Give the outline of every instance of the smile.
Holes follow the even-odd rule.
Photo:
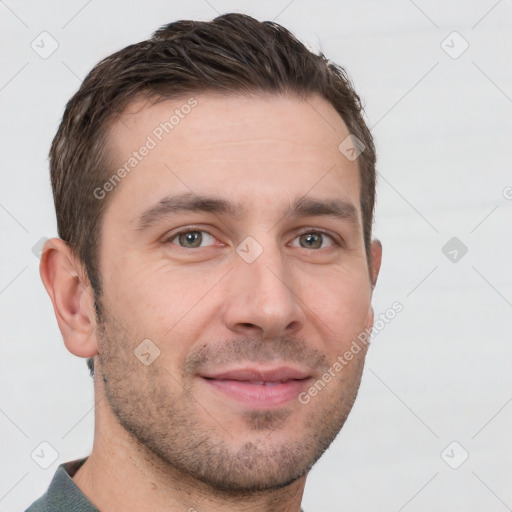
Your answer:
[[[300,392],[306,387],[310,380],[310,376],[307,372],[287,367],[279,367],[281,368],[265,369],[246,368],[226,371],[215,374],[207,374],[201,375],[202,379],[213,391],[252,409],[273,409],[281,407],[292,400],[296,399]]]

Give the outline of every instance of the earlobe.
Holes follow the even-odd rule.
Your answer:
[[[96,329],[96,321],[93,294],[83,268],[69,246],[62,240],[57,237],[47,241],[43,249],[40,265],[40,274],[44,285],[52,301],[57,321],[67,349],[72,353],[80,357],[91,357],[97,354]]]

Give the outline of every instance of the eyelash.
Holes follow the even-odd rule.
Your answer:
[[[303,235],[311,233],[317,234],[321,234],[322,236],[327,237],[332,241],[333,245],[339,246],[343,245],[336,240],[334,236],[320,229],[310,228],[306,228],[297,234],[293,240],[294,240]],[[177,232],[166,238],[165,243],[170,243],[178,237],[184,234],[193,232],[197,232],[206,233],[214,238],[217,238],[207,231],[199,228],[190,227],[188,228]],[[188,250],[200,249],[202,247],[195,248],[191,248],[183,247],[177,244],[174,244],[183,249]],[[323,248],[328,249],[329,247]]]

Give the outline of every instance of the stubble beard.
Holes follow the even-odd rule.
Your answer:
[[[225,496],[250,496],[285,487],[307,474],[335,438],[345,422],[356,397],[365,357],[354,360],[349,379],[340,379],[340,386],[332,383],[307,405],[300,405],[310,409],[302,421],[294,421],[293,414],[296,404],[278,410],[264,411],[247,411],[242,418],[247,428],[242,439],[235,439],[230,432],[230,426],[223,417],[208,412],[208,404],[200,404],[194,396],[190,370],[209,357],[203,353],[195,353],[182,364],[182,375],[173,376],[158,359],[147,368],[132,354],[136,344],[121,328],[116,329],[115,322],[104,318],[101,307],[97,307],[99,358],[98,377],[103,379],[105,393],[113,413],[120,424],[142,450],[152,455],[147,461],[164,473],[176,475],[188,481],[196,480]],[[314,363],[315,367],[326,369],[328,365],[325,357],[317,351],[307,348],[303,340],[289,338],[270,346],[274,348],[273,358]],[[226,359],[226,347],[232,347],[232,357],[265,360],[269,353],[269,342],[248,339],[222,345],[222,361]],[[276,434],[281,441],[275,441]]]

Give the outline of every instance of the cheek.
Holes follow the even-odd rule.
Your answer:
[[[367,327],[371,313],[371,296],[370,285],[364,272],[355,272],[334,273],[326,274],[321,278],[317,275],[315,279],[308,279],[307,286],[304,286],[302,294],[305,311],[311,310],[318,319],[316,323],[333,343],[345,345],[355,339]]]
[[[323,297],[344,310],[352,310],[365,309],[370,302],[371,296],[371,292],[369,279],[366,267],[357,260],[335,266],[310,270],[304,279],[304,292],[315,287],[315,295],[319,298]]]
[[[208,317],[208,305],[212,289],[218,280],[218,276],[213,272],[194,272],[186,271],[182,268],[173,268],[165,264],[152,265],[126,264],[121,268],[115,269],[105,289],[105,293],[108,298],[108,303],[112,305],[112,315],[117,315],[132,337],[136,336],[150,339],[163,348],[167,342],[179,336],[180,345],[186,345],[183,335],[185,329],[187,336],[194,337],[196,330],[200,330],[202,326],[196,322],[191,322],[199,313],[202,319]],[[220,287],[214,291],[220,294]]]

